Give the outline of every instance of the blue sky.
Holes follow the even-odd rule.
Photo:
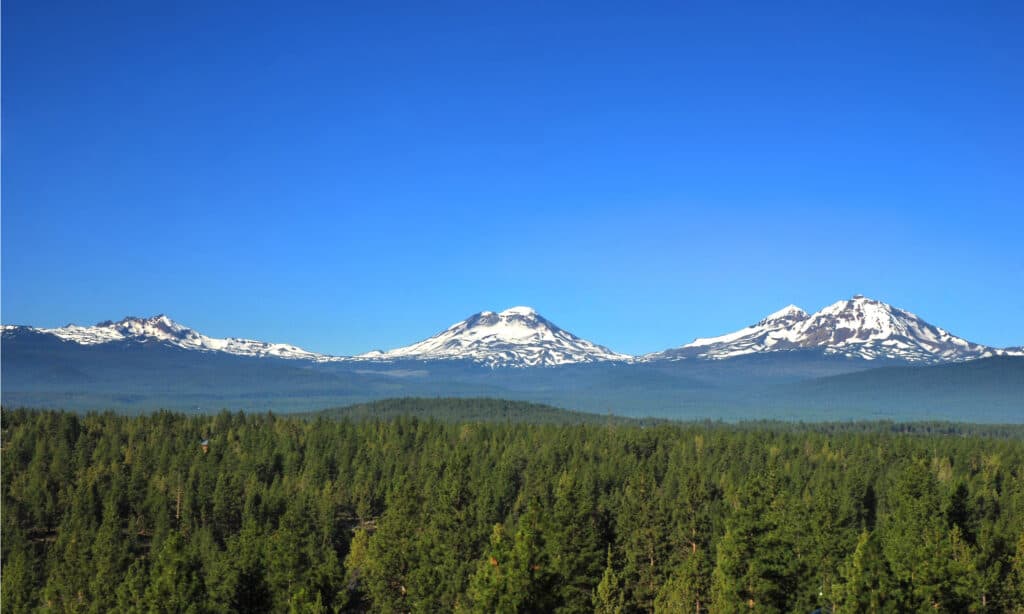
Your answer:
[[[13,1],[4,3],[2,53],[2,322],[50,326],[164,313],[207,334],[292,342],[312,350],[344,354],[403,345],[423,338],[476,311],[528,304],[568,330],[623,352],[648,352],[740,328],[791,302],[811,311],[857,292],[893,303],[972,341],[1000,346],[1024,344],[1024,78],[1024,14],[1019,3],[745,3],[676,3],[627,5],[524,3],[343,4],[155,3],[93,4]]]

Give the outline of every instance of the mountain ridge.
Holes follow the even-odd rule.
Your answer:
[[[157,342],[189,350],[224,353],[245,356],[311,360],[317,362],[336,361],[344,358],[311,352],[290,344],[268,342],[234,337],[222,338],[209,337],[177,322],[162,313],[148,318],[128,316],[118,321],[107,320],[90,327],[71,324],[57,328],[39,328],[28,326],[3,325],[4,337],[21,329],[51,335],[61,340],[87,346],[121,342],[148,343]]]
[[[275,343],[235,337],[212,338],[160,314],[149,318],[129,316],[117,321],[104,321],[90,327],[71,324],[57,328],[3,325],[4,338],[28,330],[85,346],[113,343],[161,343],[186,350],[326,363],[354,361],[372,363],[408,361],[463,360],[490,367],[544,367],[601,362],[651,362],[695,359],[722,360],[748,355],[792,351],[810,351],[868,361],[892,360],[914,364],[935,364],[1009,355],[1024,355],[1023,347],[996,348],[967,341],[929,323],[910,312],[857,294],[851,299],[840,300],[812,314],[791,304],[744,328],[718,336],[698,338],[681,346],[639,356],[619,353],[560,328],[531,307],[517,306],[500,312],[480,311],[421,341],[385,351],[377,350],[353,356],[338,356],[313,352],[288,343]]]
[[[933,364],[968,360],[1019,353],[1015,348],[995,348],[970,342],[926,322],[915,314],[882,302],[855,294],[851,299],[840,300],[810,315],[793,304],[743,329],[715,337],[697,339],[685,345],[642,356],[641,360],[726,359],[749,354],[798,350],[812,350],[866,360],[900,360],[910,363]]]

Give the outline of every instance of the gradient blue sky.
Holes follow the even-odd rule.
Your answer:
[[[11,0],[2,4],[2,322],[52,326],[163,312],[207,334],[291,342],[316,351],[344,354],[413,343],[476,311],[527,304],[574,333],[628,353],[653,351],[742,327],[791,302],[811,311],[857,292],[893,303],[972,341],[1000,346],[1024,344],[1024,44],[1022,3],[671,3],[617,4],[509,3],[273,3],[92,3]]]

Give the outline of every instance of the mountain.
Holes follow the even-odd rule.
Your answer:
[[[478,313],[419,343],[385,352],[375,351],[353,357],[332,356],[308,351],[293,345],[237,338],[212,338],[178,323],[163,315],[147,318],[127,317],[117,322],[107,321],[91,326],[68,325],[60,328],[36,328],[25,326],[3,326],[4,342],[18,335],[30,333],[45,335],[82,346],[101,346],[109,344],[162,344],[176,348],[251,357],[267,357],[318,362],[337,362],[346,361],[367,362],[409,360],[465,360],[490,367],[535,367],[606,361],[623,361],[633,359],[578,337],[558,327],[528,307],[516,307],[497,313],[486,311]]]
[[[451,359],[465,359],[492,367],[506,366],[523,367],[551,366],[582,363],[631,360],[632,356],[616,353],[609,349],[578,337],[560,328],[543,317],[530,307],[514,307],[498,313],[485,311],[476,314],[421,342],[384,352],[378,351],[360,355],[361,359],[382,360],[413,359],[422,360]]]
[[[727,358],[767,351],[777,346],[781,340],[786,339],[794,327],[810,317],[804,310],[794,305],[790,305],[769,315],[756,323],[732,333],[716,337],[695,339],[690,344],[645,356],[645,360],[666,359],[670,360],[694,357],[705,358]]]
[[[69,325],[58,328],[35,328],[27,326],[3,326],[4,343],[29,332],[84,347],[103,347],[130,344],[160,344],[180,349],[247,357],[288,359],[321,363],[349,362],[364,363],[407,361],[461,360],[488,367],[547,367],[572,364],[676,361],[686,359],[733,360],[737,357],[795,351],[879,363],[941,364],[995,356],[1024,356],[1024,347],[997,349],[968,341],[926,322],[915,314],[857,294],[810,314],[795,305],[788,306],[743,329],[717,337],[699,338],[683,346],[637,357],[622,354],[576,336],[556,326],[529,307],[516,307],[497,313],[489,311],[480,312],[423,341],[388,351],[375,351],[351,357],[315,353],[293,345],[238,338],[212,338],[161,315],[148,318],[127,317],[117,322],[106,321],[92,326]]]
[[[392,397],[492,397],[549,404],[605,414],[682,418],[814,420],[880,418],[908,420],[967,419],[977,422],[1020,422],[1024,413],[1024,358],[998,357],[938,364],[862,358],[855,352],[827,352],[831,345],[751,352],[724,360],[599,360],[617,354],[571,336],[521,309],[502,314],[479,314],[439,335],[429,353],[407,350],[394,358],[341,359],[265,343],[211,339],[165,318],[130,319],[88,327],[45,329],[5,326],[0,357],[0,402],[5,407],[23,406],[89,410],[150,411],[162,408],[210,412],[224,408],[257,411],[304,411]],[[744,340],[764,345],[795,327],[804,332],[826,330],[842,338],[841,327],[826,328],[823,319],[790,308],[765,319],[734,338],[696,345],[699,352]],[[496,364],[521,365],[519,358],[545,368],[492,368]],[[458,358],[475,354],[480,361]]]
[[[684,346],[645,356],[644,360],[676,360],[690,358],[723,359],[755,353],[801,350],[813,350],[829,355],[837,355],[867,360],[887,360],[923,364],[952,362],[1012,354],[1010,350],[1001,350],[969,342],[923,320],[915,314],[857,294],[851,299],[838,301],[811,315],[792,305],[769,316],[757,323],[735,332],[717,337],[697,339]]]
[[[87,346],[111,344],[159,343],[183,349],[222,353],[240,356],[309,360],[319,362],[335,361],[341,358],[314,353],[292,345],[237,338],[212,338],[180,324],[161,314],[150,318],[127,317],[117,322],[107,321],[91,326],[80,326],[72,324],[58,328],[36,328],[25,326],[3,326],[3,336],[5,341],[15,335],[31,332],[52,336],[65,341]]]

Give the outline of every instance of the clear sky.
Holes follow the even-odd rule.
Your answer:
[[[578,335],[629,353],[653,351],[740,328],[791,302],[811,311],[857,292],[892,303],[972,341],[999,346],[1024,344],[1024,5],[1018,2],[830,3],[523,3],[517,2],[399,3],[97,2],[4,1],[2,33],[2,321],[47,327],[161,313],[208,334],[289,342],[324,353],[347,354],[414,343],[475,312],[526,304]]]

